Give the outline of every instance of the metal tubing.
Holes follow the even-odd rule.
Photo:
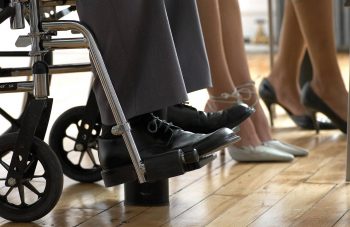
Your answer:
[[[15,15],[10,19],[11,29],[21,29],[25,28],[25,25],[23,12],[22,3],[17,0],[11,0],[10,6],[14,8],[15,10]]]
[[[58,39],[46,40],[42,42],[43,47],[46,49],[71,49],[88,48],[88,43],[86,39],[84,38],[68,38],[66,39]]]
[[[39,0],[31,0],[29,4],[30,8],[30,34],[32,42],[32,48],[30,52],[30,55],[33,63],[36,64],[35,63],[43,60],[43,52],[40,45],[42,33],[39,28],[40,26],[40,22],[39,17],[40,19],[39,11],[40,13],[39,6]],[[49,93],[48,79],[48,75],[44,73],[39,73],[41,74],[33,74],[34,82],[34,97],[37,99],[44,99],[48,97]]]
[[[74,21],[58,21],[56,22],[42,23],[42,28],[46,31],[51,31],[76,30],[83,34],[83,35],[88,41],[90,49],[90,54],[100,80],[117,124],[127,126],[129,125],[126,119],[114,88],[109,76],[107,69],[103,61],[103,59],[95,41],[90,31],[78,22]],[[133,138],[130,130],[126,130],[122,135],[130,156],[136,172],[140,183],[146,183],[145,174],[145,168],[140,157],[139,153]]]
[[[33,90],[34,85],[33,82],[29,81],[25,81],[23,82],[16,82],[0,83],[0,93],[6,93],[23,92],[32,92]]]
[[[65,5],[76,5],[76,0],[41,0],[41,3],[43,7],[49,7]]]
[[[68,64],[66,65],[57,65],[49,66],[49,74],[56,74],[75,73],[84,72],[88,72],[92,71],[91,64]],[[32,68],[30,67],[25,67],[21,68],[6,68],[0,69],[0,77],[13,77],[24,76],[28,76],[32,74]]]

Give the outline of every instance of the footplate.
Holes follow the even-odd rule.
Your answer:
[[[146,180],[148,181],[152,181],[169,178],[172,177],[181,175],[185,173],[186,172],[184,162],[182,149],[177,149],[179,150],[170,151],[144,160],[144,163],[146,171]]]
[[[196,150],[186,150],[185,152],[181,149],[177,149],[164,153],[145,158],[143,161],[146,171],[145,177],[147,182],[170,178],[173,177],[185,174],[187,172],[195,170],[200,168],[204,166],[216,158],[215,154],[200,158]],[[137,176],[132,164],[131,163],[128,165],[120,166],[116,168],[106,170],[106,169],[101,172],[102,177],[104,181],[106,187],[108,187],[120,184],[137,180]]]

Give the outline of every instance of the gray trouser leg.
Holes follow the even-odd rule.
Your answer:
[[[208,65],[204,48],[194,0],[171,0],[78,0],[77,4],[80,20],[91,29],[94,34],[122,107],[127,119],[185,101],[187,97],[186,86],[189,91],[203,88],[210,85]],[[98,82],[94,87],[103,124],[115,124],[101,87]]]

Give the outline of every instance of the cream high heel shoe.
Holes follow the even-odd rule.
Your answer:
[[[305,149],[297,146],[282,142],[283,141],[275,140],[268,140],[270,141],[263,142],[263,145],[267,147],[269,147],[291,154],[295,156],[307,156],[309,152]]]
[[[239,148],[234,146],[229,146],[231,147],[226,148],[232,158],[233,159],[237,161],[244,162],[288,162],[293,160],[294,156],[285,152],[280,151],[275,149],[274,148],[262,145],[258,145],[260,146],[244,146]]]
[[[303,156],[307,155],[307,151],[300,148],[294,147],[291,145],[289,146],[286,144],[276,140],[272,140],[264,143],[258,146],[244,146],[239,148],[235,146],[231,146],[227,148],[232,158],[237,161],[252,162],[266,162],[270,161],[279,162],[286,162],[294,160],[294,154],[299,156]],[[249,102],[252,107],[256,106],[258,102],[258,96],[256,92],[255,85],[256,84],[252,81],[244,84],[236,87],[235,91],[231,93],[223,93],[219,96],[210,96],[211,102],[208,102],[206,106],[206,110],[211,111],[218,111],[218,105],[233,105],[237,103],[245,102]],[[252,103],[253,97],[254,99]]]

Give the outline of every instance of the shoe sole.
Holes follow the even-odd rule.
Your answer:
[[[241,138],[233,133],[229,134],[224,137],[220,136],[217,138],[215,138],[215,144],[211,144],[213,143],[212,141],[208,141],[209,139],[200,144],[200,145],[201,146],[199,147],[194,148],[197,149],[198,153],[201,158],[207,156],[211,155],[216,152],[222,150],[232,144],[238,142]],[[202,147],[206,148],[204,149],[202,149],[200,147]]]
[[[146,181],[152,181],[170,178],[184,174],[184,173],[198,169],[206,165],[217,157],[214,155],[209,155],[200,158],[198,162],[187,164],[183,162],[181,149],[176,151],[172,151],[165,155],[163,153],[163,156],[168,159],[160,159],[154,158],[153,161],[149,159],[144,161],[145,166],[146,170]],[[103,180],[106,187],[109,187],[133,181],[138,180],[138,178],[133,165],[131,164],[115,168],[101,171],[101,175]]]

